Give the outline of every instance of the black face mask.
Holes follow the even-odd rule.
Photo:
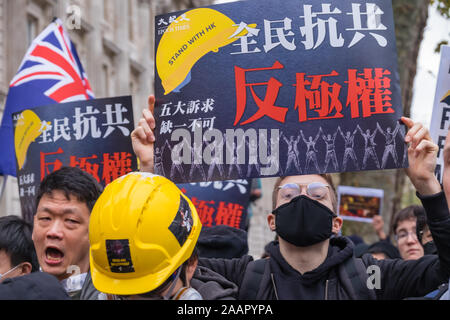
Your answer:
[[[437,255],[438,253],[437,249],[434,243],[434,241],[430,241],[423,245],[424,253],[426,255]]]
[[[332,219],[337,215],[327,207],[319,202],[312,199],[306,196],[302,195],[293,199],[288,203],[282,205],[273,211],[276,216],[276,232],[282,239],[298,247],[305,247],[310,246],[330,238],[332,234]]]

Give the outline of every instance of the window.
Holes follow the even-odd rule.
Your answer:
[[[109,69],[107,64],[103,64],[102,69],[103,76],[102,74],[103,80],[103,92],[102,92],[104,96],[108,96],[109,94]]]
[[[28,15],[27,18],[27,36],[28,46],[30,46],[33,40],[36,38],[38,29],[38,19],[31,15]]]

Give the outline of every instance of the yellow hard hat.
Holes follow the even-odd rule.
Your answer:
[[[90,267],[93,283],[96,289],[105,293],[120,295],[132,295],[146,293],[158,288],[163,283],[191,256],[201,230],[201,223],[194,205],[180,190],[174,183],[164,177],[147,173],[133,172],[114,181],[107,186],[95,205],[91,214],[89,228],[90,252]]]
[[[181,15],[170,24],[161,38],[156,53],[156,68],[166,95],[175,90],[181,85],[185,84],[192,68],[198,60],[211,51],[218,52],[219,48],[223,47],[239,39],[239,37],[248,34],[247,29],[239,30],[239,25],[227,16],[219,11],[209,8],[197,8],[188,11]],[[249,27],[255,27],[255,24],[250,24]]]

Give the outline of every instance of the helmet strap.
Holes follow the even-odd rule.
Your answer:
[[[181,270],[183,268],[179,267],[177,271],[177,273],[174,280],[173,281],[168,291],[163,297],[164,300],[170,300],[171,296],[172,296],[172,292],[175,287],[177,283],[177,281],[180,276]]]

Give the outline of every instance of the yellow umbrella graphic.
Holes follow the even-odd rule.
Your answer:
[[[41,121],[39,117],[31,110],[26,110],[22,112],[17,121],[14,135],[15,149],[19,170],[22,169],[25,163],[27,152],[31,143],[35,141],[36,138],[40,136],[42,132],[46,127],[46,126],[51,125],[51,122],[47,122]]]
[[[177,91],[190,81],[190,72],[195,63],[205,55],[211,51],[218,52],[219,48],[227,45],[237,40],[249,32],[244,28],[239,29],[240,26],[221,12],[208,8],[197,8],[189,11],[175,19],[168,27],[162,37],[158,46],[156,54],[156,65],[158,74],[161,79],[164,90],[166,95],[173,91]],[[248,27],[254,28],[257,24],[250,24]]]

